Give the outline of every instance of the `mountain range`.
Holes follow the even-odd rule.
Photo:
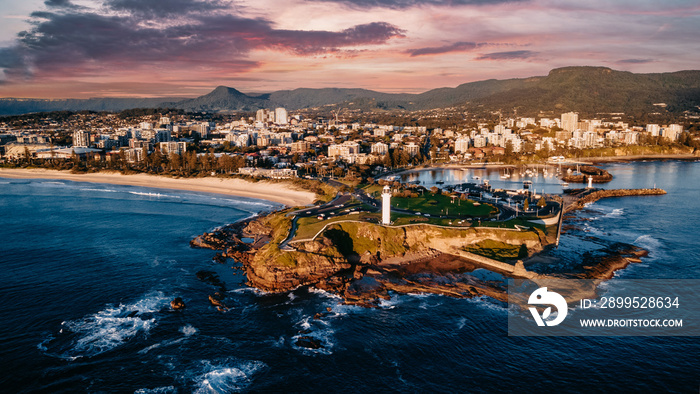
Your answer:
[[[221,112],[252,111],[262,108],[284,107],[290,110],[319,107],[327,105],[338,105],[344,108],[367,110],[421,110],[451,107],[478,108],[511,112],[515,109],[519,115],[536,114],[540,111],[552,111],[556,113],[575,111],[585,114],[612,112],[641,113],[660,111],[679,113],[689,110],[698,111],[700,104],[700,70],[665,73],[638,74],[601,67],[565,67],[552,70],[547,76],[501,80],[487,80],[462,84],[454,88],[438,88],[418,94],[392,94],[363,89],[347,89],[335,88],[282,90],[260,95],[248,95],[230,87],[220,86],[208,94],[195,98],[101,98],[56,100],[0,98],[0,115],[6,115],[63,110],[118,111],[133,108],[177,108],[195,112]]]

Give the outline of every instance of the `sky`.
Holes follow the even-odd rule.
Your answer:
[[[568,66],[601,66],[638,73],[650,73],[700,69],[700,1],[691,0],[281,0],[0,0],[0,97],[51,98],[199,96],[222,84],[246,92],[269,92],[282,89],[334,87],[363,88],[392,93],[418,93],[435,88],[488,79],[503,79],[545,75],[553,68]]]

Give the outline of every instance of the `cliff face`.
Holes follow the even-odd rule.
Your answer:
[[[301,245],[298,251],[280,251],[275,243],[268,245],[255,255],[246,266],[249,285],[267,291],[277,292],[290,290],[299,286],[316,284],[330,277],[340,275],[353,267],[328,238],[320,238],[319,240],[305,243]]]

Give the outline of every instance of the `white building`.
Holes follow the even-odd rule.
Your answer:
[[[181,155],[186,152],[186,142],[178,142],[173,141],[169,142],[160,142],[159,146],[160,152],[166,155],[173,154]]]
[[[487,144],[487,140],[486,136],[482,135],[476,135],[473,140],[473,143],[474,147],[478,148],[485,147]]]
[[[288,124],[288,114],[285,108],[279,107],[275,109],[275,123],[279,125],[284,125]]]
[[[647,124],[646,127],[646,131],[652,136],[660,136],[661,134],[661,129],[659,125],[657,124]]]
[[[373,154],[380,155],[384,155],[388,153],[388,145],[385,143],[381,142],[377,142],[377,143],[371,145],[371,153]]]
[[[356,155],[360,153],[360,147],[359,143],[352,141],[346,141],[341,144],[333,144],[328,147],[328,156],[334,159],[336,159],[340,157],[345,159],[353,155]]]
[[[465,153],[468,151],[470,144],[471,140],[469,137],[465,136],[459,136],[455,141],[455,152],[458,152]]]
[[[409,143],[405,145],[403,149],[409,154],[409,155],[414,156],[418,154],[420,150],[420,146],[414,142],[409,142]]]
[[[568,131],[575,131],[578,127],[578,114],[574,112],[570,112],[561,115],[561,129]]]
[[[672,124],[663,129],[663,133],[662,135],[663,137],[672,141],[677,141],[683,131],[683,126],[678,124]]]
[[[76,147],[89,147],[90,145],[90,133],[86,131],[75,131],[73,134],[73,146]]]

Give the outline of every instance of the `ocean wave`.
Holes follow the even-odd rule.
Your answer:
[[[614,208],[613,211],[605,215],[605,217],[610,218],[618,217],[622,217],[623,216],[625,212],[623,208]]]
[[[166,386],[164,387],[160,387],[151,389],[145,388],[139,389],[134,392],[134,394],[163,394],[176,393],[179,391],[173,386]]]
[[[154,192],[145,192],[129,191],[128,193],[135,195],[151,197],[162,198],[174,198],[181,199],[182,197],[180,196],[165,194]]]
[[[633,242],[633,244],[642,248],[649,251],[649,256],[657,258],[663,255],[663,250],[662,252],[663,245],[662,241],[653,237],[649,234],[645,234],[636,238]]]
[[[94,191],[99,192],[114,193],[118,193],[121,192],[113,189],[108,189],[90,188],[82,188],[79,190],[84,191]]]
[[[331,299],[343,299],[339,295],[331,293],[327,291],[313,287],[309,287],[307,292],[314,294],[322,296]]]
[[[492,299],[486,296],[475,297],[466,299],[466,302],[472,303],[478,307],[481,308],[502,314],[507,314],[508,310],[507,306],[498,303]]]
[[[140,354],[146,354],[152,350],[157,348],[166,347],[180,343],[187,339],[186,337],[182,337],[184,338],[180,338],[172,340],[168,340],[157,343],[149,346],[137,352]]]
[[[241,294],[249,293],[258,296],[263,296],[271,294],[273,294],[256,288],[250,287],[244,287],[236,289],[227,291],[230,293]]]
[[[107,307],[101,311],[77,320],[64,321],[58,335],[50,337],[40,345],[40,349],[48,355],[70,360],[74,360],[81,357],[92,357],[119,347],[138,335],[144,333],[148,333],[156,324],[156,318],[153,314],[158,312],[168,305],[169,299],[161,291],[147,296],[131,304]]]
[[[215,363],[207,361],[203,361],[204,370],[195,380],[196,389],[194,393],[227,393],[244,390],[249,387],[255,375],[268,366],[260,361],[244,361],[226,360]]]

